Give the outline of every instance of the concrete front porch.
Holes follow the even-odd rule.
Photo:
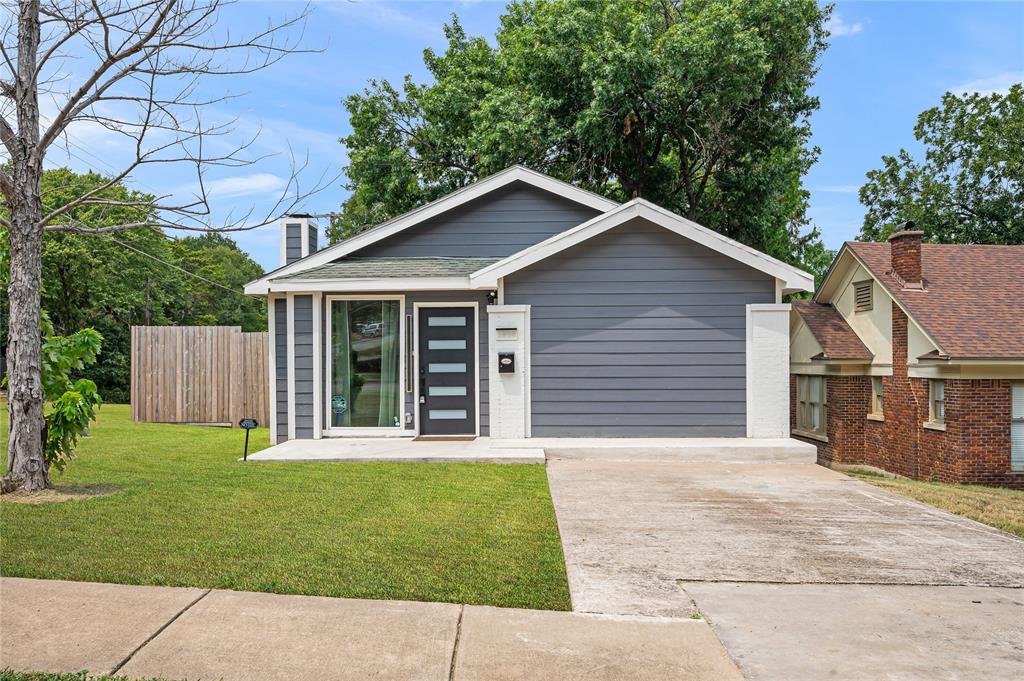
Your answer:
[[[815,463],[816,447],[793,439],[725,438],[552,438],[448,440],[415,440],[411,438],[382,437],[378,438],[326,438],[318,440],[301,439],[284,442],[251,455],[249,459],[255,461],[394,461],[417,462],[540,463],[548,459],[579,459],[613,461],[671,461],[695,463],[781,463],[800,464]]]

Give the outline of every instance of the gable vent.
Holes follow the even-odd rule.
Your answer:
[[[868,311],[872,309],[873,305],[873,286],[871,280],[854,283],[855,311]]]

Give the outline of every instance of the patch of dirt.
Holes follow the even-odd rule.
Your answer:
[[[0,502],[5,502],[36,505],[81,500],[112,495],[121,491],[121,487],[112,484],[94,483],[92,484],[62,484],[33,493],[18,491],[0,495]]]

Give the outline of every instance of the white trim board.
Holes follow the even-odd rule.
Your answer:
[[[304,271],[333,261],[357,250],[365,247],[515,182],[522,182],[603,212],[615,208],[618,203],[570,184],[517,165],[483,179],[375,227],[271,272],[245,286],[245,294],[262,295],[270,291],[268,285],[271,279]]]
[[[469,280],[473,288],[496,288],[501,278],[538,262],[635,218],[642,218],[760,271],[783,281],[783,292],[810,291],[814,289],[814,279],[812,275],[702,226],[643,199],[634,199],[629,202],[495,263],[472,274]]]
[[[295,401],[295,358],[294,354],[295,344],[294,311],[294,295],[288,295],[286,299],[286,307],[287,371],[287,386],[288,440],[296,440]]]
[[[269,346],[268,350],[269,364],[269,424],[271,445],[277,445],[277,398],[276,333],[276,303],[280,298],[276,296],[268,296],[268,330]]]

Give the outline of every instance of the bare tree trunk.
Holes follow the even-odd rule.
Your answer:
[[[44,425],[41,377],[40,301],[42,232],[39,226],[42,215],[41,197],[42,155],[40,142],[37,82],[35,71],[40,38],[39,0],[21,0],[20,5],[17,77],[15,85],[15,99],[18,129],[12,161],[14,200],[11,207],[9,237],[10,258],[8,362],[9,366],[8,389],[10,428],[8,450],[8,477],[17,481],[21,490],[36,491],[48,486],[48,473],[41,438]]]

